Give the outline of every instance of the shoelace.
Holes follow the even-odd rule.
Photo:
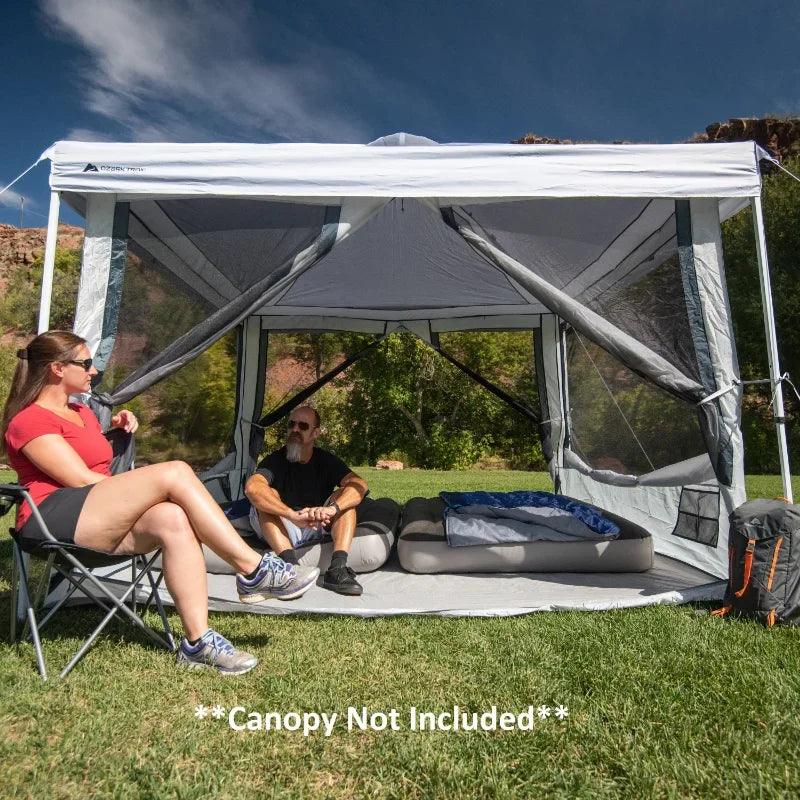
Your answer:
[[[294,566],[277,557],[270,552],[262,563],[270,573],[273,585],[283,584],[284,575],[288,579],[294,578],[296,574]]]
[[[203,640],[206,644],[209,644],[219,652],[226,653],[232,653],[234,649],[231,643],[224,637],[213,630],[210,630],[210,636],[204,637]]]
[[[336,572],[344,572],[348,576],[355,579],[357,574],[350,566],[345,564],[345,565],[338,567],[333,570]]]

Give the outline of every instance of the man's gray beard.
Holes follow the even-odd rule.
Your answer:
[[[288,462],[299,462],[302,455],[302,443],[294,442],[286,442],[286,457]]]

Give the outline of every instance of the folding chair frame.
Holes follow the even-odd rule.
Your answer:
[[[17,625],[24,618],[25,623],[19,639],[29,634],[34,646],[39,671],[43,681],[48,679],[39,632],[63,605],[79,590],[105,612],[105,616],[62,671],[59,678],[63,679],[82,658],[112,618],[119,614],[150,637],[159,646],[174,652],[176,646],[158,590],[163,578],[163,572],[156,579],[152,574],[159,550],[147,556],[115,556],[59,541],[52,536],[37,507],[24,487],[14,484],[0,484],[0,496],[13,500],[6,511],[19,502],[27,502],[46,538],[34,556],[46,560],[45,571],[33,602],[31,602],[28,569],[28,554],[22,550],[13,531],[14,574],[12,578],[11,641],[18,642]],[[121,567],[104,578],[111,578],[130,565],[132,572],[127,588],[119,598],[78,557],[82,553],[111,566],[118,563]],[[36,608],[42,603],[53,569],[71,584],[67,594],[57,601],[41,620],[37,620]],[[146,578],[149,584],[150,594],[142,609],[143,614],[154,601],[164,627],[165,635],[161,635],[145,624],[137,612],[136,591]],[[130,600],[131,606],[125,604]]]

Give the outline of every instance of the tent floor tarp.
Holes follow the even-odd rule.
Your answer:
[[[724,596],[725,583],[697,569],[665,556],[655,555],[654,568],[642,573],[580,573],[452,574],[418,575],[403,571],[394,555],[383,568],[373,573],[358,575],[365,592],[359,597],[344,597],[315,586],[299,599],[286,602],[274,600],[256,604],[246,604],[238,602],[234,576],[209,574],[209,609],[213,611],[270,614],[332,614],[371,617],[411,614],[450,616],[512,616],[542,611],[599,610],[719,600]],[[168,593],[161,589],[165,603],[171,603]]]

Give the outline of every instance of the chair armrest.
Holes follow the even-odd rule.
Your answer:
[[[0,516],[4,516],[23,498],[22,487],[18,484],[0,484]]]
[[[47,541],[54,542],[59,542],[51,533],[40,513],[37,505],[32,499],[26,487],[16,484],[0,484],[0,498],[4,497],[13,498],[13,502],[8,508],[4,508],[2,512],[4,515],[16,503],[26,502],[31,510],[31,514],[37,521]]]

